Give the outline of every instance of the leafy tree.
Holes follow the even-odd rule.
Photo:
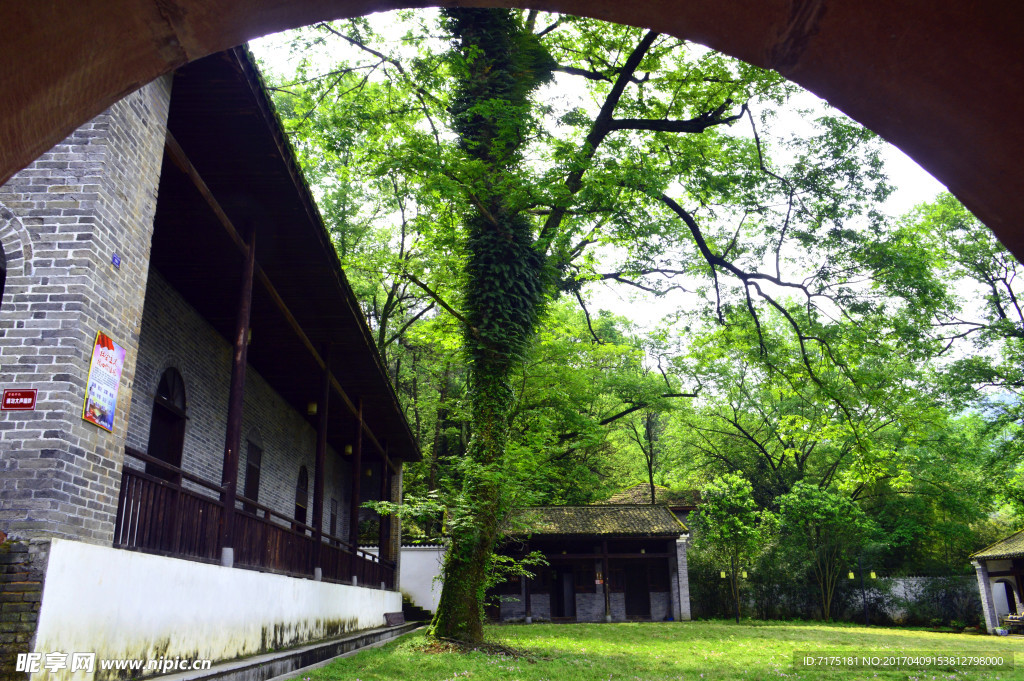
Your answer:
[[[1010,392],[1016,395],[1024,385],[1024,310],[1021,306],[1023,270],[1013,255],[951,194],[942,193],[932,202],[919,205],[879,235],[880,239],[865,246],[863,261],[876,270],[879,284],[889,290],[899,292],[936,329],[936,337],[943,342],[943,353],[958,351],[947,368],[947,375],[953,378],[945,386],[961,405],[975,397],[977,389]]]
[[[740,576],[766,548],[771,538],[775,518],[770,512],[758,511],[749,481],[734,473],[728,473],[708,483],[701,491],[702,500],[695,519],[697,548],[702,549],[727,567],[736,622],[740,622]]]
[[[553,299],[565,294],[583,306],[589,334],[597,346],[605,343],[586,307],[587,282],[609,282],[657,295],[697,288],[696,310],[729,326],[745,314],[757,339],[751,350],[803,369],[840,412],[833,388],[845,378],[828,321],[836,311],[879,311],[863,298],[854,266],[866,236],[851,223],[880,220],[872,205],[887,192],[873,136],[838,115],[820,117],[813,136],[789,144],[768,139],[773,109],[794,89],[778,76],[653,32],[573,18],[497,10],[449,10],[439,24],[452,46],[442,50],[425,35],[436,28],[423,19],[400,48],[388,49],[366,19],[324,26],[303,34],[304,48],[331,38],[343,41],[363,56],[276,86],[292,135],[340,224],[335,240],[349,270],[357,273],[378,337],[397,381],[418,396],[454,377],[465,394],[426,405],[418,397],[408,405],[422,442],[430,432],[440,448],[452,408],[460,410],[458,455],[445,461],[447,481],[441,484],[439,448],[430,459],[436,471],[422,477],[447,495],[451,544],[442,601],[431,630],[438,636],[479,639],[482,600],[491,551],[515,505],[537,497],[518,484],[532,460],[548,460],[551,450],[579,451],[600,442],[599,429],[642,411],[662,411],[657,401],[684,393],[696,375],[675,364],[661,375],[665,385],[621,371],[622,388],[601,394],[602,408],[576,410],[579,427],[561,424],[557,438],[525,423],[541,424],[553,410],[522,409],[530,381],[524,372]],[[584,82],[588,95],[572,105],[533,96],[554,73]],[[763,324],[778,318],[796,351],[772,352],[777,342]],[[463,368],[433,372],[427,381],[416,368],[462,354]],[[750,125],[751,134],[729,133],[732,124]],[[317,157],[320,143],[331,151]]]
[[[823,617],[828,622],[832,617],[832,605],[837,582],[844,567],[871,534],[874,525],[860,508],[847,497],[836,492],[799,481],[789,493],[779,499],[779,515],[783,536],[805,553],[812,563],[814,577],[819,587]]]

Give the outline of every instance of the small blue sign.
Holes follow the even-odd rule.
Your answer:
[[[112,256],[112,263],[115,267],[119,269],[121,262],[121,258],[115,252]]]

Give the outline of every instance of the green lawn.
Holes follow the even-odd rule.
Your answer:
[[[706,622],[491,626],[487,628],[488,640],[523,651],[527,656],[516,658],[481,652],[459,653],[428,646],[421,632],[413,633],[387,645],[340,660],[298,678],[313,681],[458,681],[469,680],[536,681],[688,681],[798,679],[945,681],[983,679],[1024,679],[1024,639],[937,633],[923,631],[805,623],[764,622],[760,623]],[[838,671],[794,668],[793,658],[796,651],[858,653],[915,652],[954,655],[980,651],[1001,654],[1012,661],[1015,651],[1020,669],[972,670],[933,667],[925,671],[900,671],[880,668]]]

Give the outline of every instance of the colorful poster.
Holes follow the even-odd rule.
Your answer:
[[[87,384],[87,391],[83,412],[83,419],[109,431],[113,431],[113,423],[121,374],[123,369],[126,353],[125,349],[115,343],[102,332],[97,332]]]

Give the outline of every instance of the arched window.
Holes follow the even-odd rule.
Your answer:
[[[301,524],[306,524],[307,518],[308,494],[308,474],[306,466],[300,466],[296,487],[295,504],[295,512],[294,519]]]
[[[254,430],[247,438],[247,453],[245,471],[243,496],[252,501],[258,502],[263,450],[261,439],[258,432]],[[247,513],[256,514],[256,507],[250,504],[245,504],[243,508]]]
[[[168,368],[163,374],[158,385],[153,408],[147,453],[151,456],[175,467],[181,467],[187,406],[184,382],[179,372],[173,368]],[[146,472],[157,477],[176,483],[180,482],[180,475],[157,464],[147,463]]]
[[[1,243],[0,245],[0,300],[2,300],[7,270],[6,254]]]

